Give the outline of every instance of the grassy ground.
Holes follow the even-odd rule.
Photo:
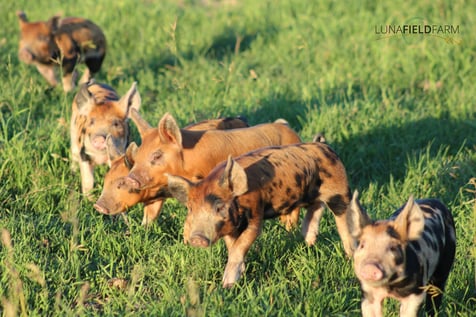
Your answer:
[[[44,19],[56,13],[88,17],[104,28],[109,44],[108,54],[97,80],[114,86],[121,95],[137,80],[143,103],[141,113],[154,125],[167,110],[182,124],[213,117],[242,114],[253,124],[273,121],[282,116],[307,141],[322,131],[346,165],[352,189],[360,190],[362,203],[374,218],[386,218],[412,194],[416,197],[438,197],[450,207],[456,220],[458,245],[456,261],[445,292],[444,315],[470,316],[476,310],[475,295],[476,164],[475,63],[476,6],[466,1],[399,2],[376,4],[372,1],[343,3],[328,1],[250,1],[246,0],[202,1],[110,1],[14,1],[0,0],[2,28],[0,41],[0,227],[3,233],[0,254],[0,310],[6,316],[84,315],[231,316],[352,316],[360,314],[360,290],[350,262],[345,258],[330,212],[325,215],[316,247],[306,248],[298,229],[288,234],[277,221],[269,221],[248,255],[246,272],[236,287],[225,291],[220,285],[227,254],[223,242],[203,251],[182,244],[182,226],[186,210],[174,200],[168,201],[158,221],[147,229],[141,227],[142,212],[139,205],[129,210],[127,225],[122,219],[103,216],[94,211],[92,203],[80,197],[80,177],[70,171],[68,122],[73,94],[65,95],[59,87],[50,91],[35,69],[17,61],[18,28],[15,10],[24,9],[32,21]],[[432,36],[395,37],[379,39],[374,26],[409,23],[423,19],[430,24],[459,24],[459,34],[444,38]],[[396,302],[388,301],[385,315],[397,316]],[[106,168],[96,171],[97,195]]]

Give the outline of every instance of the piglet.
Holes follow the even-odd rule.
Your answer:
[[[48,82],[52,86],[57,86],[57,81],[55,73],[55,68],[58,64],[61,68],[63,87],[64,91],[69,92],[75,88],[75,67],[78,62],[83,62],[88,66],[80,81],[80,84],[88,82],[100,69],[106,53],[106,38],[101,28],[91,21],[83,18],[70,17],[62,18],[57,15],[52,17],[46,21],[40,21],[30,22],[24,12],[18,10],[17,15],[19,19],[20,34],[19,47],[19,58],[23,63],[35,65],[39,72]]]
[[[81,178],[82,193],[89,196],[94,184],[94,169],[95,165],[110,164],[109,160],[107,144],[107,138],[109,134],[110,141],[118,150],[124,152],[129,142],[129,128],[128,121],[130,109],[139,110],[141,103],[140,96],[135,81],[124,96],[120,97],[114,89],[108,85],[99,83],[92,80],[87,83],[82,85],[75,97],[72,104],[71,128],[70,133],[71,139],[72,167],[74,171],[79,166]]]
[[[358,202],[358,193],[355,191],[348,214],[348,223],[351,236],[357,241],[358,245],[353,255],[355,272],[360,283],[363,295],[361,306],[363,316],[382,316],[382,301],[386,298],[394,298],[400,302],[400,316],[416,316],[421,305],[426,298],[426,312],[430,315],[434,315],[441,305],[443,291],[454,260],[456,244],[456,239],[454,223],[451,213],[443,203],[436,199],[415,200],[411,196],[404,206],[399,209],[387,220],[372,221]]]
[[[125,212],[128,207],[136,205],[140,202],[144,202],[144,214],[142,224],[147,225],[157,218],[160,212],[167,195],[163,192],[159,192],[159,198],[156,191],[146,189],[142,190],[135,190],[128,187],[125,181],[125,179],[133,165],[133,161],[130,153],[137,145],[133,142],[127,147],[127,151],[123,148],[119,148],[112,141],[109,136],[107,142],[107,151],[109,156],[110,168],[104,178],[103,188],[101,194],[94,207],[98,212],[109,215],[114,215]],[[248,127],[247,119],[241,117],[230,117],[206,120],[188,125],[184,129],[193,131],[210,130],[225,130]],[[141,117],[137,111],[131,111],[131,119],[139,128],[139,132],[142,129],[150,128],[150,125]]]
[[[188,213],[184,227],[184,241],[196,247],[208,247],[223,237],[228,251],[228,259],[223,278],[223,286],[227,288],[232,286],[240,277],[245,268],[245,257],[252,244],[260,234],[265,219],[289,214],[297,208],[304,207],[308,210],[302,224],[302,232],[307,245],[314,245],[319,229],[319,223],[326,206],[331,210],[335,218],[337,227],[347,254],[351,254],[351,241],[346,222],[346,213],[349,206],[351,197],[345,168],[338,156],[327,144],[316,142],[262,148],[228,160],[218,165],[202,181],[194,182],[179,176],[168,175],[168,189],[173,196],[188,207]]]

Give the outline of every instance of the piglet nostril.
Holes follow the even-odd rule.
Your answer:
[[[360,273],[361,277],[365,280],[372,281],[379,281],[383,279],[385,274],[383,269],[380,264],[376,263],[368,263],[363,265],[360,269]]]
[[[210,245],[210,240],[207,238],[202,234],[194,234],[190,239],[190,244],[195,247],[203,247],[203,248],[211,246]]]
[[[101,135],[96,135],[98,136],[93,137],[92,142],[93,147],[99,150],[104,150],[106,147],[106,137]]]
[[[106,208],[98,204],[94,204],[93,207],[99,212],[103,214],[110,214],[110,211]]]

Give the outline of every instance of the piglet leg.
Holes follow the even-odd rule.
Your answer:
[[[297,226],[299,219],[300,211],[300,207],[296,207],[291,213],[285,215],[281,215],[280,218],[281,223],[285,225],[285,229],[289,232],[290,231],[295,227]]]
[[[86,195],[88,199],[92,199],[91,190],[93,189],[94,185],[94,167],[90,162],[86,161],[81,161],[79,164],[80,168],[81,180],[82,189],[82,193]]]
[[[38,64],[37,66],[36,64],[37,69],[39,72],[47,81],[52,87],[56,86],[57,84],[58,83],[55,75],[53,66],[49,65]]]
[[[65,73],[62,78],[63,88],[65,92],[70,92],[75,88],[76,84],[75,85],[78,75],[76,70],[72,71],[74,72],[69,73]]]
[[[89,82],[89,81],[92,77],[89,69],[87,67],[80,79],[78,83],[79,85]]]
[[[373,299],[365,298],[362,301],[361,305],[362,315],[364,317],[382,317],[382,299],[378,299],[374,298]]]
[[[307,244],[307,245],[311,246],[315,243],[317,236],[319,232],[319,226],[324,210],[324,205],[321,203],[319,203],[308,207],[307,212],[303,221],[302,226],[302,233]]]
[[[400,313],[400,317],[416,317],[418,312],[419,308],[424,300],[425,298],[425,294],[424,292],[420,294],[412,294],[406,297],[401,300]]]
[[[241,233],[235,241],[232,237],[227,236],[225,239],[228,251],[228,261],[224,271],[223,282],[223,288],[231,288],[234,284],[241,276],[245,269],[244,259],[249,249],[260,233],[261,229],[261,220],[258,220],[254,223],[250,223],[248,227]]]
[[[148,204],[144,206],[144,213],[142,223],[143,226],[146,226],[153,222],[158,216],[160,214],[162,206],[163,206],[164,200],[161,199],[152,203]]]

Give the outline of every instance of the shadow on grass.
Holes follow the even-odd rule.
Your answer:
[[[389,175],[393,176],[394,180],[400,180],[404,178],[407,171],[408,158],[414,158],[424,154],[429,150],[429,155],[433,157],[443,148],[447,148],[450,155],[454,155],[463,148],[474,150],[476,143],[476,135],[469,133],[471,127],[469,121],[452,119],[425,118],[420,120],[406,123],[402,125],[394,125],[378,127],[368,133],[350,136],[339,143],[332,145],[342,159],[347,168],[352,184],[365,187],[372,181],[389,180]]]
[[[391,175],[395,181],[401,180],[406,176],[409,159],[414,159],[427,154],[431,157],[436,157],[440,151],[446,150],[449,155],[453,156],[462,150],[476,151],[476,144],[475,123],[469,118],[453,118],[448,114],[443,113],[439,118],[429,117],[414,121],[378,126],[371,131],[360,134],[352,134],[335,142],[328,135],[328,142],[338,153],[347,169],[351,184],[359,188],[366,187],[372,182],[376,182],[381,185],[388,182]],[[256,108],[241,114],[247,117],[250,124],[254,124],[273,121],[278,118],[286,119],[292,128],[299,133],[303,128],[300,118],[305,118],[308,114],[309,104],[319,108],[326,107],[325,104],[336,105],[358,101],[368,102],[368,90],[357,86],[350,89],[341,87],[325,93],[323,98],[314,98],[308,101],[297,100],[288,98],[284,94],[274,96],[259,102]],[[395,100],[405,97],[402,106],[411,111],[415,108],[415,100],[420,97],[413,91],[404,89],[395,93]],[[381,94],[372,90],[372,98],[380,99]],[[463,165],[476,166],[476,162],[457,162]],[[384,101],[372,99],[372,103],[379,104]],[[315,133],[326,132],[319,130],[325,127],[317,127]]]
[[[222,61],[231,57],[237,55],[250,49],[253,42],[260,35],[265,36],[264,41],[272,41],[278,32],[278,27],[267,24],[265,28],[251,31],[244,31],[239,28],[228,27],[219,34],[214,37],[209,45],[178,52],[178,54],[175,54],[166,48],[158,50],[156,54],[152,57],[141,61],[137,65],[132,65],[124,72],[137,79],[138,72],[145,67],[155,74],[159,74],[165,71],[182,67],[185,61],[192,61],[202,56],[210,60]]]
[[[253,41],[260,35],[264,36],[263,40],[266,42],[273,40],[278,32],[278,27],[272,24],[268,24],[261,29],[249,31],[244,31],[237,28],[229,27],[224,29],[222,33],[215,36],[210,46],[199,50],[208,59],[221,61],[230,56],[239,54],[250,49]],[[185,55],[189,58],[193,58],[194,54],[191,52]]]
[[[326,107],[322,103],[331,104],[343,104],[346,102],[351,102],[357,100],[364,100],[364,93],[361,87],[356,86],[351,88],[351,93],[347,87],[340,87],[336,88],[331,91],[326,91],[320,90],[315,92],[317,96],[325,96],[321,98],[316,97],[305,100],[289,97],[295,93],[286,91],[274,94],[264,99],[258,101],[256,105],[246,112],[240,114],[247,117],[251,125],[266,122],[271,122],[279,118],[285,119],[295,131],[299,133],[303,128],[302,121],[308,114],[310,104],[317,108]],[[316,127],[317,130],[313,133],[322,133],[321,127]]]
[[[215,37],[211,45],[205,52],[205,57],[209,59],[215,59],[219,61],[223,60],[226,56],[234,54],[238,54],[249,49],[252,43],[256,37],[256,33],[252,34],[246,34],[242,35],[238,32],[232,29],[227,29],[221,34]]]
[[[306,114],[306,105],[304,102],[296,100],[290,100],[281,95],[277,95],[262,101],[260,101],[256,108],[242,114],[249,120],[250,124],[257,124],[267,122],[272,122],[278,119],[285,119],[293,129],[298,133],[303,128],[298,119]]]

